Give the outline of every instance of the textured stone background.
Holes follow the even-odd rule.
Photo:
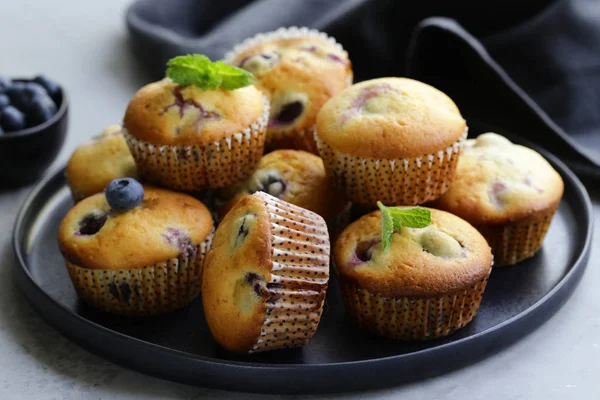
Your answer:
[[[19,0],[2,2],[0,9],[0,73],[9,76],[29,76],[42,72],[65,85],[71,98],[71,115],[68,141],[56,165],[63,164],[74,147],[80,142],[96,134],[107,124],[119,122],[129,98],[145,80],[139,67],[128,52],[123,16],[128,0],[78,1],[74,0],[50,1]],[[293,396],[263,396],[214,391],[167,382],[124,369],[93,355],[70,342],[44,323],[28,305],[12,281],[11,270],[15,262],[10,245],[14,218],[28,189],[0,194],[0,258],[0,398],[13,400],[30,399],[81,399],[85,400],[132,399],[285,399]],[[441,377],[394,389],[349,395],[302,397],[316,399],[322,398],[353,399],[484,399],[600,399],[600,289],[600,263],[594,250],[591,263],[576,293],[557,315],[535,332],[504,351],[472,366]],[[598,212],[599,188],[592,196]],[[596,233],[595,247],[600,243],[600,234]]]

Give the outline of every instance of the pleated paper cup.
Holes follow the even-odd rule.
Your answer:
[[[267,126],[269,114],[269,102],[263,95],[264,111],[260,118],[249,127],[242,131],[231,134],[219,140],[203,146],[195,145],[187,146],[165,145],[155,145],[136,138],[124,128],[124,135],[135,161],[141,177],[145,180],[161,186],[176,190],[193,191],[222,188],[231,185],[248,177],[259,162],[263,154]]]
[[[327,172],[332,178],[335,185],[349,197],[350,201],[361,206],[371,208],[375,207],[378,200],[387,205],[419,205],[437,198],[447,191],[453,181],[457,163],[463,143],[467,136],[467,129],[462,137],[444,150],[414,158],[382,159],[354,156],[341,152],[324,142],[315,130],[315,139],[320,155],[323,159]]]
[[[513,265],[519,262],[532,257],[540,250],[547,232],[551,224],[552,219],[558,207],[555,207],[540,213],[537,213],[524,220],[495,226],[475,226],[486,239],[492,250],[495,262],[494,266],[499,267]]]
[[[213,232],[202,243],[188,246],[179,256],[160,263],[139,268],[107,269],[90,269],[82,267],[66,260],[67,268],[74,286],[80,298],[94,307],[107,312],[128,316],[151,316],[170,312],[183,307],[199,296],[201,285],[201,277],[204,258],[211,245]]]
[[[316,129],[315,124],[309,128],[301,130],[292,130],[272,133],[268,134],[266,143],[265,144],[265,152],[268,152],[280,149],[294,149],[306,151],[319,156],[317,145],[314,139],[314,133]]]
[[[326,292],[329,280],[329,261],[330,245],[326,222],[319,215],[276,198],[265,193],[260,192],[254,195],[261,197],[265,202],[270,215],[272,236],[272,267],[269,280],[263,290],[267,291],[265,307],[265,316],[260,335],[250,351],[254,352],[302,346],[312,338],[316,331],[322,315]]]
[[[341,289],[348,314],[357,326],[378,335],[394,339],[414,341],[434,339],[446,336],[469,323],[477,313],[488,279],[487,277],[474,285],[454,293],[428,297],[421,296],[407,297],[388,297],[378,293],[373,293],[341,277]]]

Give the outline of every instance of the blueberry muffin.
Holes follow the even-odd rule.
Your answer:
[[[492,266],[492,255],[489,247],[482,235],[467,222],[447,212],[431,209],[431,225],[421,229],[403,227],[399,232],[394,233],[388,251],[384,252],[381,240],[381,211],[376,211],[362,217],[348,226],[340,236],[335,245],[334,256],[346,307],[351,319],[360,327],[382,336],[406,340],[421,340],[437,338],[447,335],[469,323],[477,312]]]
[[[121,125],[110,125],[104,129],[102,133],[91,141],[83,144],[76,148],[67,164],[66,171],[67,182],[75,202],[102,191],[113,179],[127,177],[137,178],[138,174],[135,164],[123,135]]]
[[[406,78],[382,78],[362,82],[349,87],[327,102],[318,114],[316,140],[327,171],[338,188],[347,194],[352,202],[367,208],[375,206],[378,200],[387,205],[416,205],[435,199],[445,192],[452,182],[462,142],[466,136],[467,129],[466,124],[455,104],[442,92],[426,84]]]
[[[260,191],[266,192],[282,200],[314,212],[320,215],[327,221],[332,221],[347,207],[348,203],[341,194],[335,192],[330,180],[326,175],[322,159],[317,156],[307,152],[298,150],[276,150],[262,157],[256,170],[248,179],[221,192],[220,196],[224,199],[230,199],[220,210],[221,217],[225,215],[239,199],[247,195]]]
[[[304,345],[314,335],[321,317],[329,276],[329,240],[324,220],[317,214],[285,202],[263,192],[241,198],[225,217],[216,231],[212,247],[207,256],[202,280],[203,302],[206,320],[215,340],[225,349],[236,352],[256,352]]]
[[[313,135],[316,116],[320,109],[327,100],[351,84],[353,75],[348,55],[335,40],[318,31],[301,28],[291,27],[257,35],[244,41],[224,56],[226,62],[252,72],[256,78],[256,86],[267,95],[271,102],[271,109],[267,133],[266,146],[267,151],[282,148],[293,148],[317,153]]]
[[[563,195],[564,185],[561,177],[543,157],[529,148],[511,143],[508,139],[493,133],[485,133],[475,139],[467,140],[459,161],[454,182],[448,191],[434,203],[435,207],[448,211],[465,219],[478,229],[488,241],[492,249],[496,266],[510,265],[531,257],[540,249],[553,217]]]
[[[107,195],[111,199],[111,191],[96,194],[79,202],[66,215],[59,227],[58,242],[76,291],[81,299],[100,310],[124,315],[139,316],[161,314],[185,306],[200,294],[202,265],[212,237],[213,221],[209,211],[201,202],[187,195],[147,186],[139,198],[140,204],[126,211],[117,210],[107,202]]]
[[[233,90],[218,89],[214,90],[204,90],[192,85],[178,85],[168,78],[145,86],[136,93],[129,104],[124,117],[125,136],[142,178],[153,183],[176,190],[195,191],[225,187],[248,177],[262,156],[269,108],[269,103],[255,86],[248,86]]]

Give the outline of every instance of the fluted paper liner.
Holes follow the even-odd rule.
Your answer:
[[[477,313],[488,279],[487,277],[481,281],[470,287],[452,294],[430,297],[386,297],[379,293],[372,293],[341,277],[341,287],[346,308],[352,320],[360,327],[378,335],[394,339],[409,340],[426,340],[446,336],[469,323]]]
[[[416,205],[431,201],[437,198],[447,191],[454,178],[457,163],[463,143],[467,136],[467,128],[463,136],[447,148],[436,153],[413,158],[387,159],[379,159],[355,156],[340,152],[320,139],[317,131],[315,131],[315,140],[327,172],[333,179],[336,186],[347,195],[352,202],[367,207],[375,207],[378,200],[387,205]]]
[[[124,128],[123,132],[141,177],[146,180],[159,185],[176,190],[193,191],[225,187],[247,178],[255,168],[263,154],[269,111],[269,102],[263,95],[264,107],[263,113],[259,119],[249,127],[240,132],[235,133],[204,146],[194,145],[190,146],[156,145],[137,139]]]
[[[79,297],[87,303],[103,311],[129,316],[145,316],[156,315],[176,310],[188,304],[200,294],[202,269],[205,256],[210,247],[213,236],[213,232],[200,244],[188,246],[178,257],[170,259],[164,262],[139,268],[127,269],[88,269],[66,261],[68,271]]]
[[[268,292],[264,322],[261,328],[261,333],[250,352],[254,352],[302,346],[313,336],[317,329],[322,314],[326,291],[329,279],[329,260],[330,244],[326,225],[322,217],[312,212],[293,205],[262,192],[257,194],[265,201],[271,220],[272,244],[272,270],[266,288]]]
[[[316,130],[316,126],[314,125],[310,127],[302,130],[294,130],[278,132],[276,134],[270,133],[265,143],[265,151],[268,152],[280,149],[294,149],[306,151],[319,156],[317,145],[314,139],[314,131]]]
[[[522,221],[494,226],[475,226],[486,239],[492,250],[495,262],[494,266],[497,267],[512,265],[529,258],[533,257],[541,247],[552,220],[557,208],[553,208]]]

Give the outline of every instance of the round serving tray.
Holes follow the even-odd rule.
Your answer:
[[[315,337],[303,348],[251,355],[237,355],[221,350],[212,337],[204,319],[201,301],[197,300],[186,308],[164,316],[149,318],[125,318],[99,312],[79,301],[73,288],[57,245],[56,236],[58,225],[72,204],[62,169],[40,181],[26,200],[17,218],[14,233],[14,248],[19,262],[15,266],[16,281],[32,305],[46,321],[69,338],[95,353],[121,365],[165,379],[211,388],[268,393],[320,393],[350,391],[388,386],[436,375],[474,362],[498,350],[537,327],[558,310],[575,288],[588,261],[592,231],[592,207],[586,190],[574,174],[554,156],[538,149],[564,177],[565,194],[541,250],[535,257],[516,266],[493,270],[478,313],[473,322],[446,338],[424,342],[411,343],[377,338],[355,328],[346,317],[335,277],[331,282],[323,318]]]

